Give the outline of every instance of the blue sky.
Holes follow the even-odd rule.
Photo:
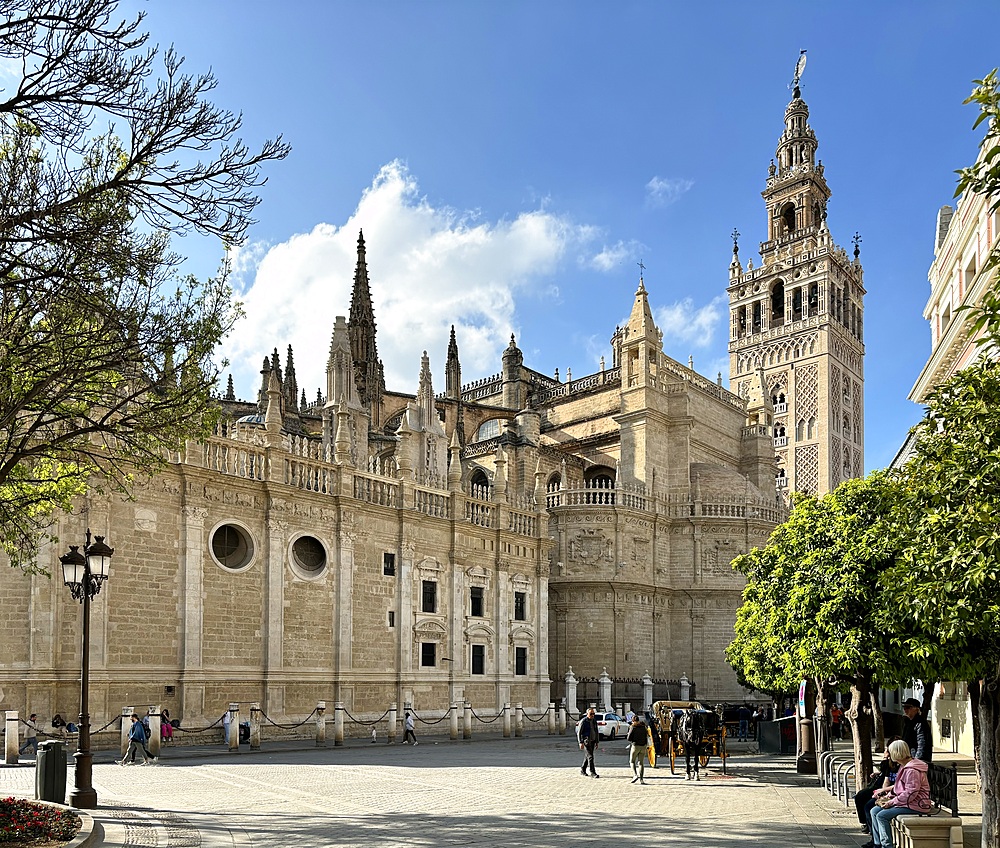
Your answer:
[[[809,50],[802,88],[832,192],[828,221],[835,241],[844,246],[860,231],[866,290],[866,466],[886,466],[921,410],[905,399],[929,352],[929,331],[923,316],[937,209],[953,197],[956,169],[974,161],[980,134],[973,133],[974,107],[961,105],[975,80],[1000,63],[995,43],[1000,7],[992,2],[715,2],[546,2],[542,0],[385,2],[127,1],[120,11],[145,10],[154,42],[175,46],[191,72],[212,68],[219,80],[214,102],[245,115],[244,138],[252,145],[281,132],[294,148],[287,161],[271,165],[250,240],[238,255],[238,282],[248,316],[225,346],[239,397],[255,398],[261,359],[274,347],[294,346],[298,383],[312,399],[323,381],[334,316],[348,312],[358,229],[364,227],[382,358],[390,388],[415,392],[421,350],[429,351],[436,389],[442,389],[448,329],[456,323],[465,382],[494,373],[512,331],[532,368],[580,377],[597,370],[615,325],[628,317],[640,261],[667,353],[713,378],[721,370],[728,386],[728,310],[725,296],[734,227],[746,262],[766,234],[762,190],[790,96],[788,86],[800,48]],[[189,238],[176,245],[196,272],[208,275],[218,265],[220,246]]]

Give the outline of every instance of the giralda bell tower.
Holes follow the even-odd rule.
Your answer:
[[[863,476],[864,377],[863,372],[863,273],[859,257],[859,238],[855,235],[853,257],[833,242],[827,224],[827,202],[831,193],[826,181],[822,161],[816,158],[818,143],[808,121],[809,109],[801,97],[799,81],[806,59],[802,51],[793,82],[793,96],[785,111],[785,125],[762,193],[767,215],[767,240],[760,244],[761,266],[740,264],[736,231],[728,291],[731,317],[730,354],[730,389],[748,398],[753,377],[761,368],[773,408],[774,441],[779,468],[776,486],[782,495],[794,491],[823,495],[845,479]]]

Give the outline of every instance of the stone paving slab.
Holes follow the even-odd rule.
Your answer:
[[[631,784],[624,743],[605,743],[598,752],[599,781],[579,774],[580,752],[571,737],[538,736],[453,742],[424,736],[419,747],[351,742],[342,747],[303,748],[301,743],[278,743],[258,752],[229,753],[221,747],[167,749],[158,765],[121,767],[99,758],[93,769],[101,808],[95,813],[102,844],[111,848],[240,848],[295,845],[310,848],[469,846],[476,848],[595,848],[664,845],[674,848],[852,848],[865,842],[852,812],[819,788],[816,777],[795,775],[794,758],[745,753],[732,756],[725,776],[714,759],[700,782],[690,782],[666,768],[646,769],[647,786]],[[6,794],[33,795],[33,767],[0,769],[0,790]]]

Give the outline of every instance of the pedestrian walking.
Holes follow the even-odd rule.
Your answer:
[[[25,739],[19,750],[19,754],[24,754],[29,747],[33,754],[37,755],[37,714],[31,713],[29,719],[25,721]]]
[[[645,785],[644,776],[644,768],[649,742],[647,727],[638,715],[634,715],[628,734],[626,738],[630,745],[630,765],[634,776],[631,782]]]
[[[596,717],[596,710],[592,707],[587,710],[586,716],[582,719],[577,728],[577,736],[581,751],[585,751],[585,756],[581,768],[581,774],[587,776],[589,767],[590,775],[595,778],[599,777],[596,771],[594,755],[599,745],[599,729]]]
[[[838,704],[834,703],[831,708],[831,714],[832,736],[838,740],[843,740],[843,724],[844,712]]]
[[[134,713],[131,717],[131,726],[128,733],[129,744],[124,757],[117,763],[123,766],[130,764],[134,764],[135,757],[137,753],[142,752],[142,763],[139,765],[147,765],[149,761],[145,752],[145,746],[146,738],[143,726]]]
[[[404,723],[404,737],[403,744],[408,744],[409,740],[412,739],[414,746],[418,744],[415,734],[415,723],[413,715],[408,710],[405,714]]]

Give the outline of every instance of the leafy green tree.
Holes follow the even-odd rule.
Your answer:
[[[189,437],[203,435],[211,422],[210,396],[218,375],[214,349],[239,315],[227,283],[226,264],[215,278],[202,282],[177,275],[182,258],[171,249],[172,236],[195,233],[219,239],[226,246],[241,242],[252,222],[263,164],[286,157],[289,148],[278,137],[253,152],[237,138],[242,117],[218,108],[205,99],[217,83],[211,74],[187,75],[177,54],[150,47],[139,16],[131,22],[116,22],[117,0],[0,0],[0,60],[24,71],[18,83],[0,91],[0,544],[14,565],[32,568],[34,552],[56,509],[67,509],[89,484],[128,492],[136,474],[154,470]]]
[[[727,650],[727,660],[757,688],[786,688],[804,678],[818,680],[820,693],[825,682],[851,686],[852,704],[847,714],[853,728],[857,775],[871,772],[871,695],[876,684],[896,682],[911,675],[910,660],[886,637],[888,630],[898,625],[886,608],[882,576],[895,563],[899,543],[894,506],[899,495],[899,485],[886,473],[873,473],[863,480],[849,480],[822,498],[796,494],[789,519],[774,531],[765,549],[756,548],[734,560],[733,567],[745,575],[747,582],[735,627],[735,638]]]

